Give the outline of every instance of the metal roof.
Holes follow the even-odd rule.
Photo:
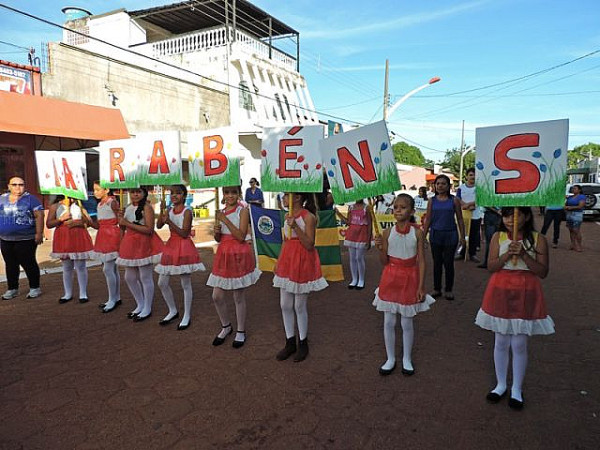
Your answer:
[[[230,24],[232,22],[233,14],[232,0],[192,0],[163,6],[128,12],[133,19],[142,19],[175,34],[182,34],[213,27],[225,24],[225,10],[227,5]],[[236,0],[236,27],[259,38],[269,38],[269,19],[271,23],[271,36],[274,37],[294,34],[298,36],[298,32],[249,2],[245,0]]]

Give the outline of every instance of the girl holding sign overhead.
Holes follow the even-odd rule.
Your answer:
[[[316,217],[316,208],[313,193],[294,193],[284,196],[284,205],[290,207],[291,214],[286,214],[284,228],[284,242],[276,265],[273,285],[280,288],[280,301],[286,337],[285,347],[276,356],[277,360],[285,360],[295,353],[294,363],[302,361],[307,357],[309,351],[307,339],[308,325],[308,315],[307,306],[308,294],[312,291],[319,291],[329,286],[322,275],[319,256],[315,247]],[[294,310],[297,318],[300,345],[296,346]],[[288,204],[291,196],[292,204]]]
[[[94,196],[99,201],[97,209],[97,222],[91,225],[98,230],[94,247],[93,257],[103,263],[103,270],[107,282],[109,298],[106,302],[100,305],[103,313],[107,313],[111,311],[121,304],[120,295],[120,276],[116,261],[119,255],[118,253],[121,239],[121,231],[118,225],[119,202],[110,194],[110,190],[102,187],[98,180],[94,184]]]
[[[554,333],[554,324],[551,317],[547,315],[540,279],[547,276],[549,267],[548,248],[545,237],[534,231],[533,214],[530,207],[503,207],[502,212],[502,220],[499,231],[491,238],[488,270],[493,272],[485,292],[483,302],[475,321],[480,327],[495,332],[494,360],[497,383],[494,389],[487,394],[486,398],[491,403],[498,403],[507,393],[507,376],[510,350],[512,353],[512,367],[513,371],[511,392],[508,404],[511,408],[519,410],[523,408],[522,386],[527,364],[527,344],[529,336],[539,334],[544,335]],[[518,236],[512,236],[514,220],[517,220]]]
[[[434,265],[434,290],[430,295],[435,298],[441,296],[442,282],[442,271],[445,270],[445,299],[454,300],[453,288],[454,280],[454,255],[460,239],[461,246],[465,247],[465,230],[460,201],[450,193],[450,180],[448,176],[441,174],[436,177],[434,184],[436,193],[428,203],[424,228],[425,238],[430,232],[430,242]]]
[[[245,289],[257,282],[261,273],[256,266],[253,250],[249,240],[250,215],[247,207],[241,203],[240,198],[241,191],[239,186],[223,187],[224,210],[216,212],[215,238],[219,244],[213,264],[213,269],[206,284],[213,287],[213,300],[223,328],[213,340],[212,345],[217,346],[222,345],[227,337],[233,330],[229,316],[225,296],[225,291],[232,291],[235,305],[237,321],[237,332],[232,344],[233,348],[239,348],[244,345],[246,338],[245,326],[246,312],[246,306]]]
[[[87,288],[88,276],[86,261],[91,258],[93,247],[92,241],[86,227],[90,222],[89,217],[75,201],[68,197],[58,196],[54,204],[50,205],[46,224],[47,228],[56,228],[53,238],[51,257],[61,259],[62,265],[64,294],[58,301],[62,304],[68,302],[73,299],[73,284],[74,272],[76,273],[79,286],[79,299],[80,303],[88,302]]]
[[[127,207],[124,212],[119,214],[119,224],[125,231],[119,250],[119,256],[117,264],[125,267],[125,280],[136,302],[136,308],[127,315],[136,322],[142,321],[151,316],[154,293],[153,264],[159,262],[164,245],[154,229],[155,217],[153,209],[147,201],[148,193],[147,189],[141,187],[129,189],[131,203]]]
[[[178,327],[178,331],[188,329],[191,319],[192,294],[191,274],[196,271],[205,270],[191,236],[192,230],[192,208],[185,205],[187,190],[184,185],[175,185],[170,188],[171,207],[167,210],[165,205],[161,205],[162,209],[157,224],[158,229],[168,224],[170,231],[170,237],[163,250],[160,262],[154,269],[159,275],[158,284],[169,310],[168,315],[158,323],[163,326],[179,317],[172,290],[169,283],[170,275],[179,275],[184,297],[184,315]]]
[[[425,293],[424,283],[425,273],[424,232],[414,223],[415,201],[409,194],[400,194],[393,203],[393,212],[396,223],[394,227],[386,229],[383,234],[376,237],[376,245],[380,252],[380,260],[385,266],[373,303],[377,310],[384,312],[384,341],[388,360],[379,369],[380,375],[390,375],[396,367],[395,348],[395,329],[398,315],[400,314],[403,339],[402,373],[407,376],[413,375],[415,371],[412,361],[412,349],[414,338],[413,318],[419,313],[428,310],[435,300]]]

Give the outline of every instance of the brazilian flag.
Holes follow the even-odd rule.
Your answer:
[[[258,259],[258,266],[261,271],[273,271],[283,243],[283,227],[285,211],[261,208],[251,204],[251,212],[255,246]],[[315,240],[315,247],[319,254],[323,276],[328,281],[342,281],[344,278],[341,261],[341,254],[336,220],[334,210],[318,211],[318,221]]]

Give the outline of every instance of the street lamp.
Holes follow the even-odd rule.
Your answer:
[[[466,147],[468,148],[463,148],[461,149],[460,160],[459,182],[459,183],[462,182],[464,159],[467,154],[473,150],[473,148],[471,147]]]
[[[410,97],[420,91],[440,81],[442,79],[439,77],[433,77],[425,84],[414,89],[406,94],[400,99],[392,105],[387,114],[385,118],[387,120],[395,112],[398,107]]]

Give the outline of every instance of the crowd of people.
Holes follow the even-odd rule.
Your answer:
[[[548,273],[548,247],[544,235],[554,219],[556,225],[558,206],[548,207],[542,233],[535,232],[532,208],[478,208],[474,187],[475,171],[468,168],[466,179],[454,196],[451,192],[451,180],[445,175],[436,176],[433,196],[423,188],[415,198],[407,194],[400,194],[387,202],[396,223],[373,237],[373,206],[360,199],[348,208],[347,214],[336,213],[348,226],[343,244],[348,250],[351,279],[347,289],[362,290],[365,286],[365,254],[374,244],[383,268],[373,301],[375,309],[383,313],[383,339],[387,358],[378,371],[383,376],[390,375],[396,368],[396,324],[399,315],[402,332],[402,375],[411,376],[416,370],[412,358],[415,316],[430,309],[442,294],[449,301],[454,299],[454,266],[456,258],[479,262],[480,230],[485,230],[485,256],[480,266],[492,272],[475,324],[495,333],[494,359],[497,385],[485,395],[490,403],[498,403],[508,392],[507,378],[510,351],[512,355],[512,383],[508,405],[514,409],[523,409],[522,385],[527,361],[527,340],[530,335],[554,333],[554,325],[546,310],[540,282]],[[206,269],[193,242],[192,209],[186,205],[187,189],[182,185],[171,186],[169,208],[162,202],[158,219],[148,200],[148,191],[142,187],[129,190],[130,204],[123,208],[110,191],[94,183],[94,195],[98,202],[97,218],[92,219],[78,201],[59,197],[49,209],[45,226],[55,229],[51,256],[61,260],[64,292],[58,301],[61,305],[73,301],[75,276],[78,284],[78,302],[88,302],[86,260],[97,258],[103,265],[108,297],[100,306],[102,313],[110,313],[122,304],[119,266],[124,267],[124,279],[136,306],[126,316],[134,322],[143,322],[152,316],[155,285],[153,271],[158,273],[158,285],[169,312],[157,323],[166,327],[181,316],[169,282],[172,276],[179,277],[183,292],[183,315],[177,327],[180,331],[188,329],[192,322],[192,274]],[[273,275],[273,286],[279,290],[285,345],[275,356],[277,360],[303,361],[308,355],[308,298],[310,293],[327,288],[315,243],[318,209],[334,209],[332,195],[325,189],[321,194],[287,193],[279,197],[282,209],[288,210],[290,200],[293,214],[286,213],[283,230],[284,241]],[[211,344],[221,346],[234,331],[225,296],[231,291],[235,308],[236,328],[231,347],[240,348],[246,344],[247,289],[261,277],[253,251],[249,209],[252,205],[263,206],[264,198],[257,179],[252,178],[243,200],[241,186],[223,187],[223,208],[215,213],[214,235],[218,246],[207,283],[213,289],[212,298],[221,328]],[[27,193],[23,179],[14,176],[9,182],[9,193],[0,196],[0,241],[7,272],[7,289],[2,298],[9,301],[18,295],[19,266],[23,266],[29,281],[29,299],[41,295],[39,269],[35,260],[36,247],[42,242],[43,210],[39,200]],[[573,250],[581,251],[582,194],[576,184],[564,207]],[[433,258],[433,291],[427,294],[425,284],[427,245]],[[165,245],[154,229],[169,226],[170,236]],[[518,220],[518,235],[512,235],[515,213]],[[416,210],[422,210],[422,224],[415,223]],[[93,243],[87,227],[98,229]],[[555,224],[554,246],[559,242]]]

